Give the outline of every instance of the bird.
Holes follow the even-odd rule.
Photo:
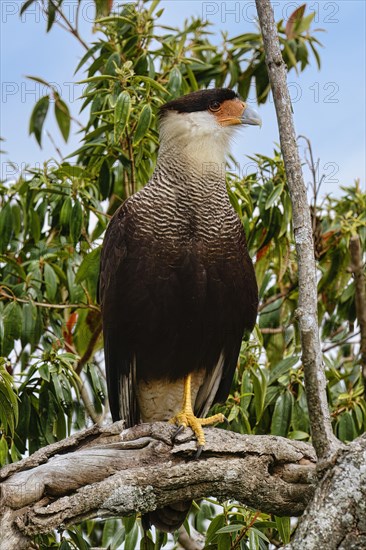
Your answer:
[[[261,125],[260,116],[243,101],[234,90],[227,88],[211,88],[192,92],[165,103],[159,109],[159,148],[156,166],[150,181],[139,191],[131,196],[116,210],[109,223],[102,246],[99,289],[101,303],[108,398],[113,421],[123,419],[127,428],[142,422],[169,421],[181,428],[191,427],[197,439],[198,456],[205,443],[203,426],[224,421],[224,416],[220,414],[205,418],[212,404],[226,401],[237,365],[243,334],[253,330],[257,316],[258,292],[254,268],[248,252],[244,228],[230,202],[226,186],[225,163],[235,131],[243,125]],[[143,524],[147,529],[152,525],[166,532],[173,532],[183,523],[191,503],[184,501],[151,512],[143,517]]]

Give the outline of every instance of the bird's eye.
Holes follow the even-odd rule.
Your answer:
[[[218,101],[214,101],[210,103],[209,108],[210,111],[215,112],[219,110],[221,106],[219,102]]]

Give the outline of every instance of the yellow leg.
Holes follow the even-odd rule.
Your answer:
[[[188,375],[184,381],[184,389],[182,410],[171,419],[170,422],[182,427],[191,427],[197,439],[199,449],[202,449],[205,444],[205,438],[202,426],[212,425],[212,424],[224,422],[225,418],[223,414],[219,414],[206,418],[197,418],[194,414],[192,407],[191,396],[191,375]]]

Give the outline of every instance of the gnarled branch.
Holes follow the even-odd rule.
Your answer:
[[[285,547],[289,550],[317,550],[322,547],[331,550],[345,550],[366,548],[366,434],[351,442],[347,448],[339,451],[333,468],[327,470],[326,474],[317,488],[314,498],[309,505],[302,518],[291,544]]]
[[[1,550],[29,548],[29,537],[39,533],[45,533],[61,526],[69,526],[85,519],[97,517],[125,516],[136,512],[145,513],[179,500],[197,499],[211,495],[223,499],[233,499],[262,511],[279,515],[300,515],[314,492],[315,470],[315,452],[309,444],[272,436],[246,436],[216,429],[206,429],[206,445],[201,458],[195,461],[196,443],[188,429],[173,445],[171,441],[175,428],[167,423],[143,424],[124,431],[122,421],[110,426],[102,428],[96,426],[67,439],[39,450],[31,456],[0,471],[1,487],[1,512],[0,531],[10,534],[0,546]]]

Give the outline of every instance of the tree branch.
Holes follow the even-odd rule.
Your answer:
[[[79,376],[81,372],[86,363],[90,360],[92,356],[97,342],[102,330],[102,325],[101,318],[99,318],[96,326],[91,336],[91,338],[85,351],[77,363],[75,370]]]
[[[356,315],[360,330],[361,337],[360,346],[360,350],[362,374],[365,394],[366,397],[366,280],[365,278],[361,243],[359,235],[356,234],[351,237],[350,242],[351,268],[355,281],[355,295]]]
[[[96,311],[100,313],[100,307],[96,306],[97,305],[83,303],[77,304],[73,304],[69,303],[65,304],[52,304],[45,302],[37,302],[30,298],[26,299],[19,298],[13,294],[10,294],[3,289],[9,290],[9,288],[2,285],[0,287],[0,300],[3,296],[3,298],[19,302],[20,303],[30,303],[38,307],[48,308],[53,309],[88,309]]]
[[[366,548],[366,434],[351,443],[345,450],[339,452],[333,468],[328,471],[317,488],[313,499],[303,516],[291,544],[286,546],[286,550],[316,550],[323,548],[330,550],[342,550]]]
[[[279,128],[281,146],[292,204],[294,235],[297,253],[299,274],[299,300],[297,312],[302,346],[302,360],[304,367],[306,389],[313,443],[319,458],[330,457],[340,446],[332,431],[326,393],[326,382],[323,367],[317,319],[317,287],[312,230],[306,191],[297,146],[292,114],[292,108],[286,80],[286,70],[282,56],[275,22],[270,0],[256,0],[258,15],[263,37],[268,72],[273,94]]]
[[[218,429],[206,429],[206,445],[200,461],[193,460],[196,450],[196,443],[190,430],[185,431],[174,445],[170,441],[176,428],[166,423],[143,424],[122,432],[123,422],[118,422],[110,426],[102,428],[95,426],[60,442],[41,449],[32,455],[1,470],[0,532],[10,534],[0,546],[1,550],[21,550],[29,547],[30,538],[36,534],[48,532],[62,525],[66,527],[89,518],[131,515],[136,512],[145,513],[178,500],[198,499],[210,495],[223,499],[231,498],[256,509],[279,515],[300,515],[314,492],[315,470],[315,454],[311,445],[274,436],[245,436]]]

